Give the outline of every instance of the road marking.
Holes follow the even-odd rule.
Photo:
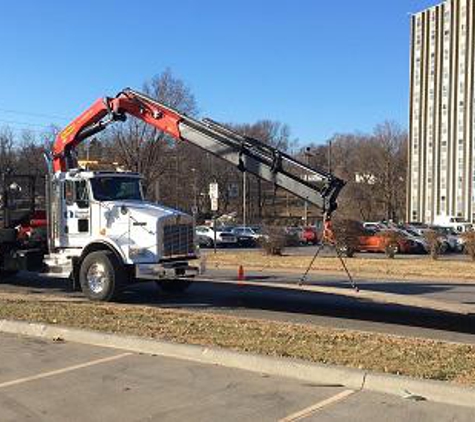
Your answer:
[[[308,417],[312,415],[323,408],[340,401],[357,392],[354,390],[345,390],[335,395],[322,401],[306,408],[300,411],[290,415],[278,421],[281,422],[294,422]]]
[[[42,373],[35,375],[1,383],[0,384],[0,388],[4,388],[45,378],[51,377],[84,368],[121,359],[128,356],[133,355],[133,353],[124,353],[117,355],[99,359],[80,364],[75,365],[56,370],[51,371]]]

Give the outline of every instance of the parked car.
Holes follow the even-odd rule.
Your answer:
[[[307,244],[315,245],[318,244],[319,240],[318,233],[316,228],[312,226],[306,226],[308,227],[303,227],[301,233],[301,237],[302,243]]]
[[[451,228],[460,233],[463,233],[471,230],[473,226],[471,223],[460,217],[448,216],[443,215],[439,215],[434,218],[434,225],[441,227]]]
[[[215,236],[213,228],[206,226],[196,226],[196,233],[199,244],[203,247],[214,247],[214,242]],[[237,239],[234,234],[217,229],[216,232],[216,246],[237,246]]]
[[[242,226],[240,227],[234,227],[228,232],[236,237],[239,246],[246,247],[256,247],[259,241],[264,235],[258,233],[251,227],[246,227]]]
[[[388,227],[385,223],[381,222],[364,222],[362,224],[365,229],[376,231],[384,230],[388,229]]]
[[[454,229],[445,227],[433,226],[432,225],[431,229],[436,231],[441,234],[443,238],[443,242],[447,245],[447,250],[453,252],[461,252],[463,249],[463,239]]]
[[[420,253],[424,251],[429,253],[430,248],[429,244],[426,238],[423,233],[421,234],[408,228],[396,228],[391,230],[396,230],[399,234],[410,240],[414,242],[418,245],[420,250],[416,250],[416,253]],[[444,243],[444,249],[447,249],[449,247]],[[446,253],[446,250],[440,252]]]
[[[393,255],[397,253],[426,253],[426,248],[423,241],[407,234],[401,230],[397,230],[384,229],[380,230],[368,229],[362,225],[356,238],[348,244],[341,244],[338,246],[340,251],[348,256],[352,256],[354,252],[374,252],[385,253],[389,255]]]
[[[297,246],[301,246],[303,242],[303,231],[302,227],[293,226],[289,226],[284,228],[284,232],[286,237],[286,246],[292,247]]]
[[[443,254],[449,252],[458,252],[462,250],[460,238],[454,230],[450,228],[434,226],[431,226],[423,224],[418,224],[414,226],[413,224],[409,224],[404,226],[404,230],[409,233],[417,237],[424,239],[428,232],[432,231],[436,231],[440,236],[441,243],[439,252]],[[427,250],[429,247],[427,244]]]

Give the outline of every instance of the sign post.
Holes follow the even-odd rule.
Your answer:
[[[213,211],[213,223],[214,245],[214,251],[215,255],[217,253],[216,244],[217,243],[216,238],[216,212],[218,211],[219,205],[218,201],[219,197],[219,188],[218,183],[214,182],[209,184],[209,193],[211,204],[211,211]]]

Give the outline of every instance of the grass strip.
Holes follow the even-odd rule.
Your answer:
[[[61,325],[71,327],[144,337],[182,343],[229,348],[234,350],[273,356],[297,358],[315,362],[339,365],[418,378],[448,381],[466,385],[475,385],[475,346],[421,339],[320,327],[308,324],[286,323],[219,315],[117,304],[97,304],[88,302],[70,303],[62,301],[0,300],[0,319],[18,320]]]
[[[370,277],[376,279],[414,279],[475,282],[474,275],[475,263],[466,259],[458,261],[442,259],[434,260],[428,257],[414,258],[407,258],[399,256],[395,259],[388,259],[361,257],[356,257],[345,260],[349,270],[356,277]],[[212,253],[206,253],[207,268],[237,269],[239,265],[244,265],[246,269],[260,271],[273,270],[295,272],[304,272],[310,263],[311,256],[288,255],[280,256],[266,256],[260,249],[250,252],[220,251],[216,254]],[[339,260],[335,257],[317,257],[311,271],[329,274],[340,274],[344,271]]]

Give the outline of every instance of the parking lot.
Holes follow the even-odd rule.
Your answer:
[[[403,419],[423,421],[472,421],[475,417],[473,409],[405,399],[401,397],[357,392],[336,386],[320,386],[283,378],[272,377],[261,374],[167,358],[130,353],[119,350],[94,347],[60,341],[49,341],[2,334],[0,340],[0,409],[2,422],[39,421],[102,421],[106,420],[125,421],[295,421],[299,420],[318,421],[399,421]]]

